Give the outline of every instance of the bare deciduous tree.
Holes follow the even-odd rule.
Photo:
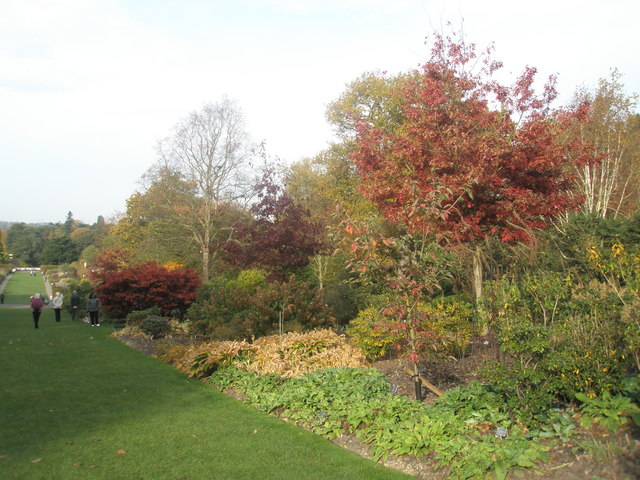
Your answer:
[[[192,185],[195,196],[182,196],[185,201],[178,205],[171,205],[174,219],[190,231],[202,254],[202,277],[205,281],[209,279],[212,257],[212,246],[216,241],[216,237],[222,235],[217,218],[223,206],[244,201],[249,191],[249,165],[252,153],[248,136],[245,130],[243,116],[236,103],[224,97],[220,102],[206,104],[201,110],[193,112],[175,126],[172,135],[158,143],[158,169],[167,168],[180,173],[185,181]]]

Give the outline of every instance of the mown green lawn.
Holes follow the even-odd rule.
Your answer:
[[[92,328],[80,321],[72,322],[68,317],[58,324],[44,313],[38,330],[34,330],[29,309],[0,308],[0,479],[160,480],[165,479],[397,479],[408,477],[350,453],[317,436],[247,407],[195,380],[189,379],[160,361],[146,356],[109,337],[109,327]]]
[[[10,275],[10,280],[4,291],[5,295],[5,304],[28,305],[30,301],[30,297],[36,293],[40,293],[44,300],[46,296],[44,281],[41,274],[31,275],[27,272],[17,272]]]

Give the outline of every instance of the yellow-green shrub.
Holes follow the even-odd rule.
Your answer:
[[[466,353],[470,344],[470,339],[479,332],[478,326],[473,321],[473,307],[461,297],[455,296],[437,298],[427,303],[421,302],[417,307],[423,319],[421,326],[424,330],[433,332],[436,340],[433,345],[438,352],[459,357]],[[350,323],[347,329],[352,341],[356,345],[371,359],[384,357],[394,345],[399,344],[405,335],[393,323],[398,321],[383,313],[384,309],[372,306],[360,312],[357,318]]]
[[[384,357],[392,346],[399,343],[404,335],[397,332],[389,323],[389,319],[382,314],[379,308],[371,306],[359,312],[358,316],[347,325],[347,333],[354,344],[361,349],[368,359],[376,359]]]
[[[447,296],[435,299],[429,303],[419,306],[420,310],[427,314],[426,329],[431,330],[440,338],[440,352],[457,357],[462,357],[468,352],[471,338],[480,333],[478,325],[474,321],[474,311],[473,306],[459,296]]]

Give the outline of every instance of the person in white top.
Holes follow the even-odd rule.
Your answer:
[[[63,303],[63,295],[62,295],[58,292],[56,292],[52,302],[54,310],[56,323],[61,321],[61,314]]]

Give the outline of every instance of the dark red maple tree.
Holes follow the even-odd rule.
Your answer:
[[[556,96],[555,78],[551,77],[539,96],[533,88],[536,70],[528,67],[512,87],[504,87],[492,78],[494,73],[502,65],[491,59],[491,50],[478,55],[474,46],[450,37],[437,36],[429,60],[417,71],[410,75],[399,93],[402,122],[395,128],[381,128],[363,121],[358,123],[353,159],[360,173],[363,194],[378,205],[387,218],[404,223],[412,231],[440,233],[455,243],[478,242],[492,235],[507,243],[528,242],[531,229],[546,227],[550,219],[577,206],[581,199],[572,193],[573,184],[571,163],[583,164],[594,161],[590,148],[573,135],[575,126],[587,120],[588,106],[582,105],[574,110],[550,108]],[[471,65],[482,65],[474,72]]]
[[[132,311],[144,310],[155,306],[159,307],[165,316],[175,310],[184,312],[195,299],[197,291],[201,284],[200,278],[194,270],[190,268],[168,269],[156,262],[148,262],[143,264],[119,267],[111,256],[98,263],[103,267],[93,272],[92,278],[100,282],[96,290],[104,309],[108,311],[117,318],[122,318]]]
[[[313,220],[308,209],[293,200],[276,180],[276,170],[271,167],[265,167],[261,177],[254,187],[258,200],[251,208],[252,219],[236,224],[235,241],[229,243],[227,249],[230,260],[245,267],[265,269],[272,279],[284,280],[298,269],[308,264],[310,258],[326,247],[321,223]]]

